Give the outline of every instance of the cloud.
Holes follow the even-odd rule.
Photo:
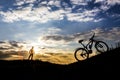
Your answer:
[[[43,6],[44,7],[40,7],[32,9],[31,6],[29,6],[18,10],[15,10],[4,12],[1,11],[0,14],[2,15],[3,19],[3,21],[7,22],[11,22],[23,20],[33,22],[37,22],[44,23],[51,20],[59,20],[63,19],[63,17],[62,13],[66,12],[62,10],[59,10],[52,12],[49,11],[48,8]]]
[[[4,11],[0,11],[0,15],[2,16],[2,20],[5,22],[7,22],[22,21],[20,20],[34,22],[45,23],[52,20],[63,20],[65,16],[66,18],[67,16],[67,19],[71,21],[86,22],[92,21],[94,22],[98,22],[102,20],[103,19],[100,19],[97,21],[96,17],[101,10],[98,8],[93,8],[92,10],[88,10],[87,8],[80,7],[83,6],[90,6],[87,3],[90,1],[88,0],[89,1],[81,0],[70,0],[66,1],[52,0],[48,1],[44,0],[45,1],[29,0],[16,0],[16,3],[13,4],[18,6],[15,7],[15,9],[8,9],[5,13]],[[100,8],[104,10],[109,8],[107,7],[109,6],[104,6],[105,2],[104,2],[103,6]],[[118,3],[118,1],[113,1],[116,3]],[[96,3],[98,2],[102,2],[100,1],[96,1]],[[77,12],[72,12],[75,10]],[[109,0],[109,4],[111,4],[110,2]],[[26,6],[23,5],[26,4]],[[76,7],[79,6],[79,8]],[[36,4],[38,5],[35,5]]]
[[[1,41],[5,43],[0,43],[0,47],[1,45],[0,49],[1,51],[5,51],[13,49],[9,43],[10,42],[5,41]]]
[[[73,54],[65,53],[66,54],[60,53],[44,53],[46,54],[41,54],[35,55],[35,59],[43,61],[46,61],[51,63],[60,64],[68,64],[76,62],[76,59],[75,59]]]
[[[97,28],[93,30],[92,31],[96,33],[96,37],[97,35],[101,41],[102,40],[111,41],[115,43],[115,42],[119,42],[120,41],[119,38],[120,40],[119,34],[120,36],[120,31],[119,33],[120,28],[118,27],[114,27],[110,29],[105,29]]]
[[[89,4],[87,3],[93,1],[91,0],[70,0],[71,2],[71,4],[76,5],[81,5],[84,6]]]
[[[68,51],[64,51],[61,49],[56,48],[58,49],[54,49],[54,47],[50,49],[53,50],[51,51],[48,49],[44,49],[46,50],[42,52],[38,52],[40,53],[34,55],[34,59],[37,60],[46,61],[57,64],[69,64],[75,62],[76,62],[76,60],[73,55],[73,54],[70,53],[72,52],[68,53],[66,52]],[[27,59],[28,55],[28,51],[23,50],[18,48],[19,43],[20,44],[24,44],[22,42],[14,41],[1,41],[0,45],[2,45],[2,47],[0,47],[0,60],[18,60]],[[14,49],[7,49],[11,47],[12,48]],[[6,48],[5,48],[7,46],[9,47],[7,48]],[[16,47],[17,49],[16,51],[15,49]]]
[[[47,4],[49,7],[52,6],[54,7],[55,6],[59,8],[61,7],[60,1],[58,0],[50,0]]]
[[[107,0],[107,4],[110,5],[120,4],[120,0]]]
[[[0,60],[2,60],[6,58],[10,57],[10,54],[6,54],[0,51]]]
[[[14,47],[20,47],[19,44],[19,42],[15,41],[9,41],[10,45]]]
[[[95,0],[95,3],[104,2],[106,0]]]
[[[106,3],[107,5],[111,5],[120,4],[120,0],[95,0],[95,3]]]
[[[94,7],[95,8],[91,9],[90,10],[84,7],[81,6],[87,6],[85,7],[89,6],[88,2],[92,1],[90,0],[70,0],[66,1],[52,0],[48,1],[46,0],[42,1],[32,0],[16,0],[16,4],[15,2],[14,5],[17,5],[15,9],[12,9],[12,8],[5,12],[4,11],[0,11],[0,15],[2,15],[2,20],[6,22],[8,22],[21,21],[21,20],[33,22],[45,23],[49,21],[56,20],[63,20],[65,16],[70,21],[87,22],[91,21],[95,22],[99,22],[99,21],[103,20],[103,18],[97,17],[100,12],[101,14],[101,9],[102,11],[106,11],[111,8],[111,6],[116,4],[120,4],[120,1],[118,0],[96,0],[95,3],[99,3],[101,5],[100,8]],[[91,4],[93,5],[95,6],[95,4]],[[27,4],[26,5],[26,6],[23,5]],[[79,5],[79,9],[78,7]],[[74,12],[75,11],[77,12]]]
[[[105,18],[105,16],[108,16],[106,18],[111,18],[112,17],[112,18],[116,18],[119,17],[119,8],[116,8],[120,6],[119,4],[120,4],[120,0],[95,0],[95,4],[99,4],[100,6],[99,8],[101,10],[101,13],[104,13],[104,14],[100,14],[100,15],[104,15],[104,17],[103,18]],[[115,17],[114,15],[116,15]],[[114,16],[114,17],[113,17]]]
[[[71,38],[68,34],[68,36],[66,36],[59,33],[62,33],[62,30],[60,28],[54,27],[53,27],[46,29],[46,32],[42,35],[40,36],[38,40],[41,41],[43,42],[41,43],[45,43],[44,46],[49,46],[46,44],[50,44],[50,45],[55,47],[59,45],[64,44],[64,45],[68,43],[67,42],[74,40],[73,39],[72,35]]]
[[[0,41],[0,44],[5,43],[4,41]]]
[[[1,41],[0,45],[1,47],[0,46],[0,51],[4,51],[2,52],[9,51],[17,51],[25,46],[26,43],[22,42],[14,41]]]
[[[27,54],[28,52],[27,51],[23,51],[19,53],[18,51],[8,51],[4,52],[0,51],[0,60],[18,60],[27,59],[25,58],[29,55]]]
[[[24,4],[30,4],[35,2],[37,0],[16,0],[15,4],[14,5],[20,6]]]
[[[120,40],[119,34],[120,36],[120,31],[119,33],[120,29],[119,27],[114,27],[110,29],[105,28],[107,29],[98,28],[94,29],[93,30],[82,33],[75,33],[71,35],[67,35],[55,34],[51,35],[51,34],[43,36],[42,37],[41,39],[47,41],[45,42],[49,41],[48,42],[50,41],[51,44],[51,42],[56,43],[56,41],[59,45],[59,43],[62,44],[66,44],[64,43],[69,44],[71,44],[69,43],[75,42],[80,39],[86,39],[91,37],[94,31],[96,34],[96,38],[100,39],[98,40],[103,40],[112,41],[119,42],[120,41],[119,38]]]
[[[95,21],[96,21],[95,16],[97,16],[97,15],[100,11],[100,10],[96,8],[92,10],[85,10],[81,13],[73,13],[67,14],[68,18],[68,20],[73,21],[77,21],[75,20],[82,22]]]
[[[107,10],[111,8],[113,6],[117,4],[120,4],[120,0],[95,0],[95,3],[101,3],[101,9],[106,11]]]
[[[53,41],[63,41],[63,43],[71,41],[73,41],[74,37],[70,36],[66,36],[57,34],[56,35],[52,35],[44,36],[42,39],[46,41],[48,40]]]
[[[14,49],[10,47],[8,48],[4,47],[0,47],[0,50],[5,50]]]
[[[49,28],[48,27],[47,32],[48,34],[52,34],[57,33],[63,31],[59,28],[53,27]]]
[[[1,47],[0,47],[0,60],[18,60],[18,59],[23,59],[23,58],[26,58],[28,54],[27,49],[25,48],[25,45],[26,43],[23,42],[18,42],[18,41],[0,41],[1,42],[0,45]],[[24,49],[25,48],[25,49]]]

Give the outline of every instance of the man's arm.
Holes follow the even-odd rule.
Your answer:
[[[31,54],[31,48],[29,51],[29,54]]]

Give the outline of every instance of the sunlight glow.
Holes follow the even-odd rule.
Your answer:
[[[30,42],[30,45],[29,43],[27,47],[28,51],[32,46],[34,46],[35,54],[39,54],[44,53],[45,46],[47,46],[47,45],[44,41],[40,40],[36,41],[34,41]]]

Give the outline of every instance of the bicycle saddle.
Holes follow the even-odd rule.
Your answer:
[[[77,41],[80,43],[84,41],[82,40]]]

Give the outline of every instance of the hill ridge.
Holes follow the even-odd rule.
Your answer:
[[[111,50],[102,54],[97,55],[83,61],[72,63],[67,65],[63,65],[55,64],[48,62],[44,62],[37,60],[33,61],[25,60],[21,60],[7,61],[1,60],[0,63],[0,73],[6,73],[1,75],[14,75],[14,78],[11,79],[17,79],[21,76],[22,77],[18,79],[22,79],[24,76],[24,79],[31,79],[31,80],[39,78],[38,79],[44,78],[45,79],[55,79],[66,80],[70,79],[73,80],[77,79],[84,78],[85,74],[87,76],[94,76],[92,75],[99,76],[100,74],[101,78],[106,77],[112,77],[116,78],[117,72],[118,74],[120,70],[119,68],[120,68],[119,64],[120,64],[119,60],[120,58],[120,48],[115,48],[117,49]],[[112,75],[116,74],[115,76]]]

